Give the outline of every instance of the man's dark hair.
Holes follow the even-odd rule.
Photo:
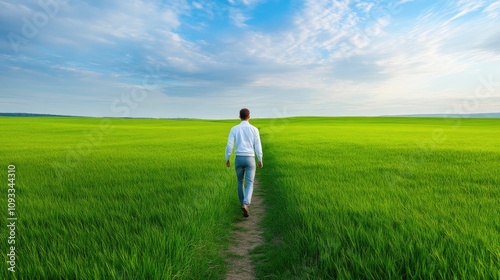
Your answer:
[[[244,108],[240,110],[240,119],[244,120],[248,118],[250,116],[250,112],[249,109],[245,108]]]

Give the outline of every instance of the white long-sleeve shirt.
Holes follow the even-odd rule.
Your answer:
[[[229,160],[233,149],[234,144],[236,143],[235,155],[239,156],[253,156],[257,155],[258,161],[262,161],[262,148],[260,138],[259,130],[247,121],[242,121],[239,125],[234,126],[230,131],[226,148],[226,160]]]

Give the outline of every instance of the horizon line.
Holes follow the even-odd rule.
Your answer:
[[[382,115],[365,116],[359,115],[334,115],[328,116],[302,115],[278,117],[251,118],[254,119],[272,119],[295,118],[339,118],[343,117],[360,118],[389,117],[423,118],[421,117],[436,118],[450,117],[453,118],[471,117],[480,118],[500,118],[500,112],[488,112],[486,113],[453,114],[438,113],[420,114]],[[65,115],[56,114],[38,113],[8,112],[0,112],[0,117],[57,117],[80,118],[98,118],[121,119],[154,119],[177,120],[228,120],[239,119],[237,118],[210,118],[174,117],[143,117],[139,116],[135,117],[124,117],[102,116]]]

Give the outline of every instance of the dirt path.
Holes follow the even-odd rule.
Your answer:
[[[259,245],[262,245],[264,241],[263,236],[263,230],[259,225],[265,214],[262,193],[259,187],[259,183],[256,177],[254,184],[254,189],[248,218],[241,217],[241,220],[236,225],[237,229],[233,231],[234,243],[230,246],[228,251],[229,255],[229,271],[226,277],[226,280],[239,280],[256,279],[254,267],[250,258],[250,251]]]

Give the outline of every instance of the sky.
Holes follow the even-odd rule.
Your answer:
[[[10,0],[0,1],[0,112],[14,112],[107,117],[190,118],[218,119],[237,118],[239,109],[249,107],[253,118],[266,118],[296,116],[366,116],[412,114],[459,114],[500,112],[500,1],[438,1],[416,0],[373,1],[351,0],[307,0],[147,1]]]

